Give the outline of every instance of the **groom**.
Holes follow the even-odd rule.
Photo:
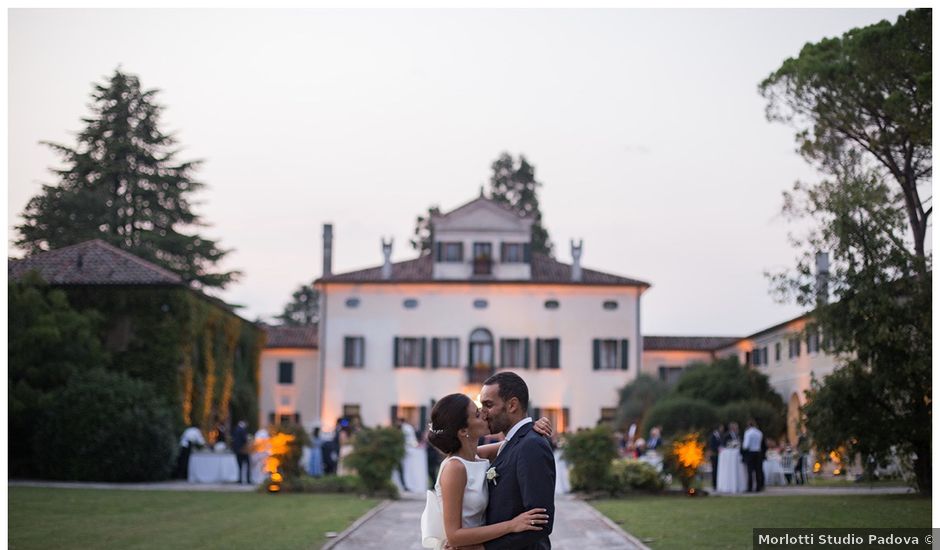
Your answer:
[[[511,372],[500,372],[484,381],[481,395],[482,413],[492,433],[503,432],[505,439],[492,466],[496,476],[489,481],[489,501],[486,513],[487,525],[512,519],[521,513],[536,508],[546,508],[549,518],[542,530],[512,533],[486,543],[485,550],[548,550],[552,547],[548,536],[552,533],[554,518],[555,463],[552,450],[547,440],[532,430],[532,419],[527,415],[528,401],[528,389],[522,378]]]

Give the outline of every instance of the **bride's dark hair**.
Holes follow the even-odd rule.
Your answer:
[[[472,401],[464,394],[455,393],[445,396],[435,404],[431,412],[431,424],[429,428],[428,442],[445,454],[451,454],[460,449],[461,445],[458,431],[468,426],[468,406]]]

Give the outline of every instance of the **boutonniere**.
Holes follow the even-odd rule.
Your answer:
[[[492,482],[494,486],[497,485],[496,477],[499,477],[495,467],[490,467],[486,472],[486,480]]]

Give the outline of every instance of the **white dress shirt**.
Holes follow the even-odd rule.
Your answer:
[[[531,417],[526,417],[518,422],[511,428],[507,434],[505,439],[501,445],[498,451],[497,456],[505,446],[522,426],[529,423],[532,423],[533,421]]]
[[[761,443],[763,436],[762,432],[757,427],[749,427],[745,432],[742,447],[743,449],[748,451],[757,452],[761,450]]]

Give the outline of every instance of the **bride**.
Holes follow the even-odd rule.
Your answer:
[[[459,547],[476,546],[511,533],[542,530],[541,525],[547,523],[548,517],[544,508],[535,508],[520,514],[511,520],[491,525],[484,525],[488,498],[487,472],[501,445],[497,443],[478,447],[478,440],[491,432],[477,405],[464,394],[450,394],[438,401],[432,410],[428,441],[447,456],[441,464],[435,489],[437,497],[442,504],[443,528],[448,547]],[[535,423],[533,429],[543,435],[551,435],[551,423],[544,418]]]

